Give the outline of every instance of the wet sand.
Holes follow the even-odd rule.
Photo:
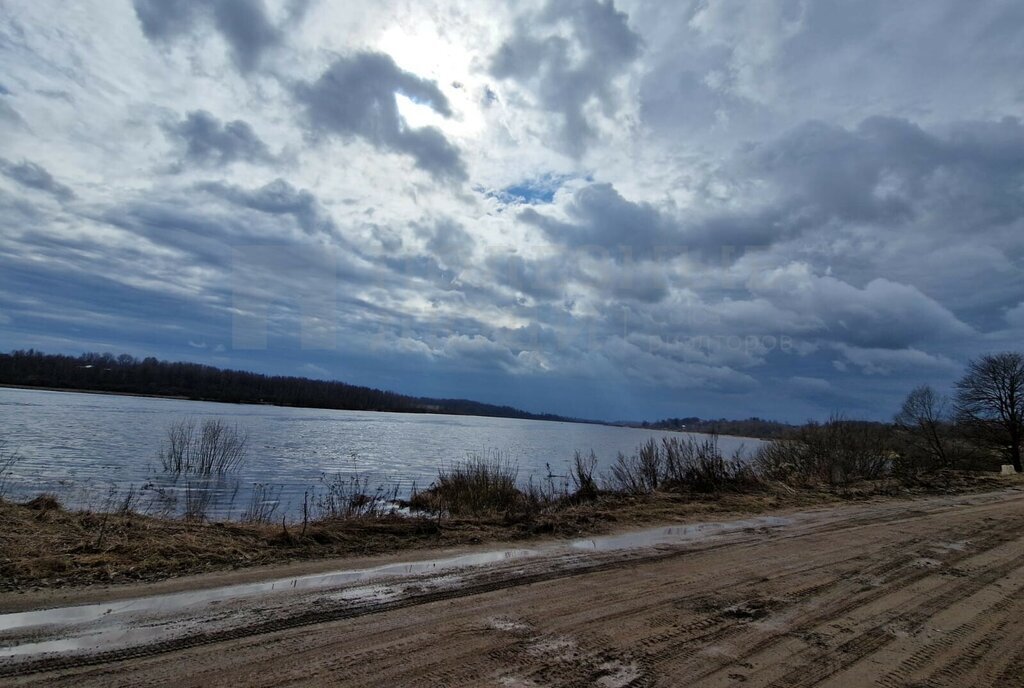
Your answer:
[[[202,592],[187,593],[187,578],[156,596],[129,591],[102,603],[86,594],[65,600],[95,605],[0,615],[0,677],[15,685],[249,685],[358,685],[573,686],[710,685],[801,686],[1024,685],[1024,492],[1003,492],[836,506],[733,521],[696,524],[573,541],[549,541],[526,548],[482,548],[404,562],[400,557],[352,564],[341,570],[280,571],[264,580],[201,579]]]

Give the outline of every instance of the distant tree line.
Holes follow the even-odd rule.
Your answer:
[[[753,417],[741,420],[717,419],[702,419],[698,417],[687,417],[685,418],[669,418],[650,423],[644,422],[641,427],[659,430],[680,431],[714,434],[730,435],[766,439],[783,437],[794,430],[795,426],[789,424]]]
[[[642,427],[653,429],[737,435],[773,440],[763,456],[765,465],[773,463],[788,470],[799,466],[805,473],[832,481],[871,477],[887,472],[908,476],[943,470],[997,470],[1000,464],[1011,464],[1018,473],[1024,472],[1024,355],[1015,351],[986,355],[970,362],[950,397],[940,393],[927,384],[911,390],[891,423],[852,420],[835,413],[823,423],[813,421],[797,426],[754,418],[743,420],[703,420],[697,417],[671,418],[653,423],[644,423]]]
[[[0,354],[0,384],[22,386],[178,397],[196,400],[332,409],[421,413],[439,413],[546,420],[571,420],[554,414],[534,414],[511,407],[491,405],[464,399],[438,399],[408,396],[388,391],[338,382],[286,376],[273,376],[183,362],[168,362],[149,357],[141,360],[127,354],[91,353],[75,356],[45,354],[31,349]]]
[[[809,422],[758,448],[755,462],[762,477],[793,483],[824,483],[846,485],[856,481],[895,478],[911,483],[930,480],[929,476],[944,476],[948,483],[956,471],[999,471],[1001,465],[1011,464],[1019,474],[1022,470],[1021,458],[1024,435],[1024,355],[1013,351],[982,356],[970,362],[949,397],[925,384],[910,391],[892,423],[874,423],[851,420],[835,415],[823,423]]]

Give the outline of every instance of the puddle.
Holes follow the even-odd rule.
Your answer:
[[[488,564],[535,556],[541,551],[531,549],[514,549],[468,554],[441,559],[389,564],[371,568],[339,571],[254,583],[138,598],[117,602],[49,609],[0,615],[0,632],[24,629],[38,626],[84,624],[127,614],[134,615],[144,612],[169,613],[207,604],[275,592],[306,591],[329,588],[380,578],[409,576]]]
[[[477,552],[436,559],[395,563],[360,569],[343,570],[267,581],[137,598],[97,604],[0,614],[0,633],[15,634],[28,631],[36,636],[29,643],[9,644],[11,640],[0,641],[0,658],[15,658],[48,653],[65,653],[142,644],[184,632],[168,625],[140,626],[144,622],[190,610],[200,612],[195,621],[201,621],[202,608],[233,600],[290,592],[328,591],[327,599],[385,601],[401,594],[394,589],[380,583],[381,579],[398,579],[435,573],[444,574],[425,583],[413,582],[411,589],[419,587],[458,586],[460,579],[455,570],[548,555],[566,554],[581,550],[605,552],[679,544],[726,533],[783,526],[792,521],[774,516],[720,523],[704,523],[658,528],[617,535],[574,540],[567,543],[553,543],[534,549],[508,549]],[[354,584],[378,582],[378,584],[349,587]],[[502,622],[494,620],[500,629]],[[400,588],[400,581],[392,584]]]
[[[790,523],[791,519],[776,517],[763,517],[736,521],[701,523],[660,528],[609,536],[576,540],[569,544],[572,548],[600,551],[641,548],[678,544],[715,535],[753,529],[781,527]]]
[[[109,648],[143,644],[149,641],[164,640],[170,635],[165,628],[123,628],[98,630],[91,633],[82,633],[58,639],[0,647],[0,658],[14,658],[34,656],[43,654],[79,652],[99,647]]]
[[[439,559],[395,563],[362,569],[344,570],[262,582],[136,598],[122,601],[6,614],[0,615],[0,633],[39,626],[83,624],[98,621],[105,621],[120,615],[135,615],[146,612],[169,613],[203,605],[270,593],[324,589],[388,577],[404,577],[485,565],[553,553],[563,549],[564,545],[557,544],[538,549],[513,549],[478,552]],[[568,547],[576,550],[613,551],[676,544],[725,533],[786,525],[791,520],[777,517],[765,517],[722,523],[702,523],[645,530],[616,535],[574,540],[568,543]]]

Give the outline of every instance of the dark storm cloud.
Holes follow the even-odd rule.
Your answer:
[[[577,247],[587,245],[611,249],[642,245],[646,250],[652,247],[680,243],[679,229],[655,207],[646,203],[634,203],[626,200],[610,183],[595,183],[579,189],[575,192],[567,210],[572,222],[561,222],[531,209],[524,210],[519,216],[520,220],[539,227],[555,242]]]
[[[399,113],[395,97],[397,93],[428,106],[445,117],[453,115],[448,100],[434,82],[399,69],[390,56],[379,53],[362,52],[346,57],[339,57],[315,82],[298,84],[295,89],[296,98],[305,108],[308,125],[314,133],[361,137],[379,148],[412,156],[418,167],[438,178],[463,180],[468,177],[458,149],[435,127],[410,128]]]
[[[308,233],[322,232],[334,235],[337,229],[334,222],[315,196],[307,190],[299,190],[284,180],[279,178],[259,188],[251,190],[218,182],[209,182],[198,184],[197,188],[234,204],[270,215],[288,215],[294,218],[299,227]]]
[[[1018,119],[1008,118],[993,122],[963,122],[928,131],[902,119],[875,117],[850,130],[818,123],[804,125],[776,140],[760,144],[737,156],[731,174],[744,177],[741,189],[759,188],[765,213],[772,212],[778,217],[774,254],[780,257],[797,255],[851,283],[866,283],[880,276],[916,286],[976,326],[991,327],[1000,320],[1002,311],[1019,303],[1024,277],[1014,264],[1024,258],[1024,242],[1019,226],[1024,222],[1024,199],[1019,192],[1024,181],[1024,127]]]
[[[331,234],[330,244],[343,251],[346,242],[336,234],[334,224],[313,195],[279,179],[261,187],[249,189],[220,182],[205,182],[186,188],[150,192],[106,209],[94,219],[123,229],[139,237],[187,256],[187,264],[193,269],[201,271],[210,270],[217,275],[225,275],[230,268],[233,252],[251,247],[278,244],[282,246],[311,247],[312,255],[329,254],[322,244],[323,234]],[[174,283],[188,281],[188,276],[175,276]]]
[[[585,272],[584,282],[601,290],[608,299],[623,302],[638,302],[644,304],[658,304],[670,295],[670,285],[664,271],[650,269],[631,261],[624,263],[612,260],[598,262]]]
[[[991,321],[1004,328],[1005,314],[1020,303],[1024,279],[1013,263],[1024,259],[1024,197],[1024,126],[1016,119],[951,124],[939,129],[924,129],[904,119],[874,117],[850,129],[811,121],[779,137],[743,147],[695,189],[704,194],[683,213],[670,205],[630,201],[610,184],[595,183],[578,189],[562,206],[562,214],[527,209],[518,216],[567,250],[565,258],[515,260],[506,280],[501,262],[490,267],[499,283],[550,303],[582,288],[601,313],[629,313],[629,327],[655,342],[676,333],[712,337],[786,337],[794,343],[789,353],[828,367],[838,354],[841,364],[871,376],[949,374],[955,353],[984,334],[978,323]],[[693,248],[731,245],[736,255],[707,266],[693,266]],[[776,365],[777,351],[769,357],[754,351],[749,360]],[[987,261],[993,250],[1007,265],[996,269]],[[669,260],[663,265],[647,262],[652,250]],[[693,288],[690,304],[677,298],[683,288]],[[597,332],[614,333],[612,317]],[[651,347],[658,356],[667,355],[663,344]],[[939,257],[944,246],[960,257]],[[733,365],[723,352],[715,359]],[[965,291],[965,279],[976,285]]]
[[[259,138],[247,122],[240,120],[222,122],[207,111],[200,110],[189,113],[182,122],[165,124],[163,128],[166,134],[181,147],[184,161],[198,165],[209,166],[224,166],[237,161],[258,162],[271,162],[274,158],[266,144]]]
[[[263,0],[214,0],[210,3],[199,0],[134,0],[133,4],[144,33],[151,40],[165,42],[191,33],[199,22],[208,22],[224,38],[231,50],[232,58],[240,71],[249,72],[258,66],[265,52],[281,42],[281,31],[269,21]]]
[[[541,228],[553,242],[572,248],[605,254],[623,260],[651,261],[674,257],[685,252],[702,253],[704,257],[731,261],[739,257],[746,248],[769,243],[795,227],[783,226],[786,209],[782,207],[734,211],[718,210],[683,218],[670,208],[662,208],[646,202],[634,202],[624,198],[612,184],[594,183],[577,190],[566,207],[568,221],[563,221],[529,208],[518,214],[521,221]],[[805,224],[806,220],[793,218],[794,226]]]
[[[249,265],[244,287],[258,291],[266,301],[327,292],[349,284],[339,298],[351,305],[347,317],[350,326],[377,327],[380,322],[400,322],[421,327],[479,329],[479,324],[468,318],[456,324],[445,323],[438,314],[423,313],[414,316],[402,311],[402,299],[394,295],[410,290],[428,298],[462,299],[451,265],[464,259],[473,242],[458,223],[446,219],[421,227],[429,253],[373,254],[344,236],[314,194],[280,179],[263,186],[251,189],[220,182],[205,182],[180,191],[154,192],[113,208],[96,218],[184,256],[191,270],[167,280],[170,291],[199,289],[192,281],[202,275],[202,292],[224,298],[230,287],[224,280],[238,271],[239,255],[245,264],[251,255],[257,264]],[[140,264],[137,269],[148,277],[161,272],[150,265]],[[477,289],[473,299],[488,304],[493,296]],[[166,259],[172,266],[182,257]],[[135,269],[127,268],[124,276],[131,276]],[[445,258],[443,265],[433,253]],[[373,296],[360,294],[367,289]]]
[[[31,264],[2,259],[0,263],[0,294],[7,296],[18,293],[47,294],[44,301],[19,303],[14,298],[12,311],[24,325],[46,331],[54,321],[65,320],[101,339],[109,336],[110,328],[115,327],[126,332],[144,333],[158,342],[175,330],[182,331],[199,327],[197,320],[209,317],[209,309],[179,295],[173,295],[162,289],[128,285],[114,276],[82,270],[69,270],[64,266],[43,263]],[[86,243],[73,249],[86,250],[104,250],[104,246]],[[76,251],[65,246],[65,257],[74,257]],[[59,255],[55,249],[48,252]]]
[[[996,231],[1024,218],[1024,198],[1018,193],[1024,177],[1024,125],[1013,117],[996,122],[965,122],[949,126],[944,134],[926,131],[904,119],[874,117],[851,129],[815,122],[804,123],[776,139],[743,147],[697,190],[708,195],[682,214],[672,207],[628,200],[610,183],[593,183],[577,189],[565,207],[565,220],[529,207],[518,215],[521,221],[541,228],[552,241],[565,246],[599,248],[641,260],[701,249],[731,248],[736,259],[748,248],[765,248],[806,235],[828,234],[834,239],[846,231],[895,231],[922,236]],[[709,189],[717,185],[730,189],[724,198],[716,198]]]
[[[145,35],[151,40],[167,40],[178,37],[189,32],[207,4],[194,0],[133,0],[133,5]]]
[[[784,202],[822,222],[832,219],[848,222],[865,222],[896,225],[917,217],[926,210],[941,207],[955,219],[969,216],[988,225],[1018,219],[1024,208],[1018,189],[1024,166],[1024,127],[1017,118],[1006,118],[998,122],[964,122],[948,126],[945,135],[927,131],[904,119],[873,116],[851,130],[817,121],[801,125],[778,139],[750,147],[734,160],[734,173],[770,184]],[[955,189],[963,198],[954,199],[946,193]]]
[[[527,295],[542,301],[552,301],[563,298],[566,286],[573,278],[572,263],[563,256],[551,256],[539,258],[527,258],[514,254],[503,255],[499,253],[493,253],[486,256],[484,265],[496,284]]]
[[[71,188],[57,181],[44,167],[29,161],[23,161],[16,164],[0,157],[0,172],[4,175],[23,186],[45,192],[52,195],[59,200],[64,201],[73,199],[75,195]]]
[[[563,2],[552,0],[540,14],[518,20],[513,36],[503,44],[492,58],[490,71],[496,78],[516,80],[533,91],[542,108],[562,116],[560,136],[564,147],[571,155],[580,156],[594,137],[594,130],[585,112],[588,105],[596,100],[609,115],[619,106],[610,84],[640,55],[641,38],[629,28],[627,15],[617,10],[612,0],[576,0]],[[565,22],[573,29],[571,39],[558,35],[537,36],[537,27],[549,28]]]
[[[276,45],[280,40],[280,33],[268,20],[262,0],[218,0],[214,4],[214,24],[232,47],[234,58],[241,71],[249,71],[257,66],[264,51]]]
[[[427,253],[373,254],[343,235],[313,193],[280,180],[252,189],[220,182],[207,182],[176,190],[154,191],[108,209],[93,219],[127,231],[144,241],[123,241],[105,252],[120,255],[133,246],[156,244],[171,251],[152,258],[145,249],[136,264],[126,263],[118,275],[131,282],[159,279],[171,293],[203,291],[204,299],[226,304],[233,289],[241,286],[269,304],[318,294],[329,294],[345,284],[338,297],[346,305],[346,324],[368,336],[388,322],[438,331],[477,332],[482,326],[470,316],[453,321],[449,317],[431,312],[408,314],[403,308],[402,294],[414,292],[434,302],[468,303],[451,267],[455,261],[465,261],[474,242],[457,222],[447,219],[419,226]],[[483,305],[493,303],[494,295],[485,289],[473,289],[473,302]],[[58,241],[47,251],[55,251],[54,260],[59,263],[70,248]],[[25,252],[40,252],[38,239]],[[242,282],[231,282],[231,275],[244,275]],[[88,250],[88,255],[101,255],[104,251]]]
[[[426,249],[450,268],[455,268],[464,264],[472,253],[476,242],[467,230],[459,223],[450,219],[445,219],[430,225],[419,224],[416,228],[417,234],[426,239]]]

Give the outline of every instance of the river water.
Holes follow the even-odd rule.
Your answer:
[[[179,514],[200,491],[216,496],[205,506],[210,517],[237,518],[251,505],[254,483],[267,487],[260,498],[277,506],[276,517],[296,518],[312,495],[323,494],[329,482],[359,477],[373,491],[379,484],[395,488],[399,496],[407,496],[413,486],[427,487],[436,476],[439,468],[475,455],[498,456],[517,467],[520,481],[565,475],[575,451],[596,453],[599,473],[606,470],[619,452],[630,453],[651,437],[678,436],[674,433],[599,425],[466,416],[363,412],[226,404],[183,400],[0,388],[0,440],[19,457],[1,485],[9,499],[27,499],[44,492],[54,493],[65,506],[94,509],[114,509],[132,492],[137,510]],[[241,468],[226,479],[213,483],[164,473],[159,456],[169,428],[175,421],[219,419],[247,434],[247,456]],[[725,456],[755,448],[759,440],[722,436],[718,443]]]

